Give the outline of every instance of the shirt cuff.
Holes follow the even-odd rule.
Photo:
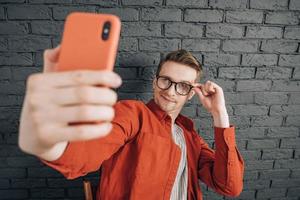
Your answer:
[[[216,148],[220,148],[221,147],[227,146],[229,150],[231,150],[235,149],[236,144],[235,135],[235,126],[231,124],[230,127],[226,128],[214,127],[215,139]]]

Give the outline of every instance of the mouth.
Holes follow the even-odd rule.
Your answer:
[[[162,95],[160,96],[165,100],[170,102],[175,103],[175,101],[167,98],[168,97],[166,97]]]

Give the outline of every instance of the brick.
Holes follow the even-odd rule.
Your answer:
[[[238,129],[238,134],[236,134],[236,137],[239,138],[244,138],[242,139],[248,138],[252,138],[261,139],[265,137],[267,128],[261,127],[244,127],[246,128],[242,128]],[[235,122],[235,117],[246,118],[243,116],[233,116],[229,118],[232,122],[233,119]],[[250,120],[248,120],[248,124],[250,124]],[[240,125],[239,126],[240,128]]]
[[[39,188],[48,186],[46,184],[46,180],[44,179],[12,179],[11,182],[11,187],[14,188]]]
[[[300,83],[299,81],[295,81],[279,80],[274,80],[273,83],[271,90],[273,91],[277,91],[292,92],[298,92],[300,89]]]
[[[23,19],[21,20],[30,19],[51,19],[51,11],[48,7],[44,6],[35,6],[29,5],[31,6],[25,5],[21,5],[23,6],[9,6],[7,7],[8,19]]]
[[[294,197],[299,198],[299,195],[300,187],[291,187],[293,188],[288,188],[287,196],[290,197]]]
[[[7,162],[9,166],[14,167],[29,167],[40,166],[41,164],[39,160],[34,157],[9,157],[8,159],[7,157]]]
[[[121,20],[122,21],[138,21],[139,17],[139,13],[138,9],[132,8],[100,8],[96,11],[100,13],[105,13],[117,15]]]
[[[297,25],[299,21],[298,16],[295,12],[268,12],[266,16],[266,24],[280,24],[293,25]]]
[[[278,188],[291,187],[299,186],[300,184],[300,179],[286,179],[284,180],[273,180],[272,182],[272,186],[270,187],[274,188]]]
[[[31,65],[33,64],[32,55],[28,53],[1,53],[0,56],[0,65],[17,65],[24,66]]]
[[[264,40],[266,41],[262,41],[261,48],[262,51],[270,53],[292,53],[297,51],[298,44],[293,41],[289,40]]]
[[[284,33],[284,38],[291,39],[300,39],[300,28],[298,27],[286,27]]]
[[[51,39],[48,37],[30,36],[29,36],[21,37],[15,37],[9,38],[8,42],[9,48],[12,51],[23,52],[43,50],[47,48],[51,47]]]
[[[3,38],[0,38],[0,51],[7,51],[8,49],[8,44],[7,39]]]
[[[235,92],[231,93],[227,92],[225,95],[225,100],[229,105],[240,104],[253,104],[254,102],[254,97],[253,93],[249,92]]]
[[[139,78],[143,80],[150,80],[150,81],[154,79],[155,79],[157,68],[158,67],[146,67],[142,68],[139,68],[139,73],[138,78]]]
[[[44,189],[40,188],[38,189],[31,189],[31,197],[34,198],[40,198],[44,199],[47,198],[57,198],[64,197],[64,189],[52,189],[46,188]]]
[[[223,50],[226,52],[257,52],[258,48],[258,41],[254,40],[227,40],[223,42]]]
[[[0,179],[0,189],[6,189],[10,187],[10,184],[9,179]]]
[[[68,4],[72,3],[72,0],[29,0],[29,3],[34,4],[39,4],[43,3],[44,4],[48,4],[59,3]]]
[[[257,104],[264,105],[281,104],[287,103],[289,95],[285,92],[259,92],[255,93],[255,98],[254,102]]]
[[[22,22],[0,22],[0,35],[4,34],[8,34],[8,35],[12,34],[17,35],[21,35],[25,34],[29,32],[29,29],[27,24]]]
[[[299,160],[293,159],[287,159],[285,160],[276,160],[275,163],[274,168],[276,169],[280,168],[281,169],[299,169],[300,164],[300,160],[298,159]]]
[[[287,79],[291,77],[292,72],[292,68],[280,67],[259,67],[261,68],[257,68],[256,75],[256,77],[254,78],[261,79]]]
[[[205,53],[204,56],[204,65],[207,66],[235,66],[239,65],[240,61],[240,56],[238,55],[231,54],[213,53]]]
[[[287,116],[286,121],[286,126],[299,126],[300,120],[300,116]]]
[[[142,8],[141,19],[144,21],[181,21],[181,10],[179,9],[174,9],[150,8],[144,8],[143,10]]]
[[[26,169],[16,168],[2,168],[0,171],[0,176],[1,180],[3,178],[25,178],[26,174]]]
[[[139,40],[139,48],[140,50],[151,51],[156,51],[154,52],[161,51],[173,51],[179,49],[180,49],[180,45],[181,41],[178,39],[149,39],[143,38]]]
[[[271,86],[271,81],[269,80],[241,80],[237,82],[237,91],[265,91],[270,90]]]
[[[162,0],[126,0],[121,2],[123,3],[121,4],[126,5],[135,5],[146,6],[150,6],[154,5],[157,6],[162,5]]]
[[[149,66],[158,65],[160,58],[160,57],[159,53],[120,53],[119,56],[120,67],[137,66]]]
[[[181,112],[181,114],[182,114],[190,118],[195,118],[196,116],[196,109],[193,107],[184,107]]]
[[[277,160],[280,159],[291,159],[293,156],[293,150],[289,149],[278,149],[274,150],[264,150],[263,152],[262,159],[270,160],[277,159]],[[273,184],[272,185],[273,187]]]
[[[284,179],[289,177],[290,171],[291,170],[283,169],[273,169],[271,170],[264,170],[260,172],[259,179],[267,180],[270,179]]]
[[[290,97],[288,103],[291,104],[298,104],[299,102],[300,96],[300,92],[290,92]]]
[[[275,54],[244,54],[242,57],[242,65],[249,66],[269,66],[276,65],[277,61],[277,55]]]
[[[271,169],[273,165],[273,162],[275,161],[269,160],[258,160],[256,161],[246,162],[246,164],[245,168],[249,170],[258,170]],[[256,180],[253,186],[253,187],[258,188],[259,188],[259,184],[260,182]],[[262,188],[265,188],[266,184],[267,186],[269,181],[263,181],[262,180],[263,184]],[[245,190],[246,188],[246,182],[245,184]]]
[[[115,68],[115,70],[114,71],[121,76],[121,77],[123,80],[127,79],[125,80],[132,79],[136,79],[137,71],[137,69],[135,68],[125,68],[119,67],[121,68]]]
[[[122,86],[120,87],[120,91],[125,92],[138,92],[136,93],[143,92],[152,92],[152,82],[150,81],[143,81],[137,80],[134,80],[130,81],[124,81]]]
[[[259,126],[268,127],[276,127],[281,126],[283,121],[283,117],[279,116],[275,116],[271,117],[267,116],[255,116],[253,117],[252,118],[252,125],[255,127],[261,127]]]
[[[248,150],[246,151],[240,151],[241,154],[244,160],[250,161],[251,160],[256,160],[260,159],[261,155],[261,152],[258,150],[255,151],[251,150],[252,151]]]
[[[262,1],[258,0],[250,0],[250,8],[258,9],[275,10],[280,10],[287,9],[288,5],[288,0],[266,0]]]
[[[300,2],[297,0],[290,0],[289,9],[290,10],[300,10]]]
[[[247,180],[249,181],[244,181],[244,185],[243,189],[246,190],[258,189],[262,189],[266,188],[270,185],[270,181],[268,180]]]
[[[300,77],[300,68],[296,68],[294,69],[293,78],[295,79],[299,79]]]
[[[49,178],[48,180],[47,178],[47,183],[49,188],[63,188],[67,186],[70,187],[82,187],[82,180],[81,178],[70,181],[64,178],[65,179],[57,178]]]
[[[262,23],[263,19],[263,12],[259,11],[245,10],[243,11],[227,11],[226,14],[226,22],[235,23]]]
[[[289,177],[294,178],[300,178],[300,169],[294,169],[292,170],[291,171],[291,176]]]
[[[239,25],[227,24],[207,24],[206,29],[206,37],[211,38],[239,38],[243,37],[244,29],[244,27]]]
[[[263,199],[263,198],[265,199],[273,197],[284,197],[286,192],[286,189],[284,188],[280,188],[282,189],[271,189],[257,190],[257,198]]]
[[[59,21],[32,21],[31,24],[31,29],[33,34],[44,35],[61,35],[63,31],[63,22]]]
[[[186,49],[190,51],[197,51],[212,52],[216,52],[219,50],[220,46],[220,40],[206,39],[183,39],[182,44],[182,48]]]
[[[159,23],[145,22],[127,22],[123,23],[122,22],[122,26],[121,35],[124,36],[144,36],[142,37],[149,36],[161,36],[161,26]]]
[[[190,23],[182,22],[176,22],[172,23],[172,22],[170,23],[166,23],[165,26],[165,36],[168,37],[178,37],[183,38],[202,37],[203,33],[203,26],[199,24]]]
[[[4,157],[15,156],[24,156],[24,155],[23,151],[22,153],[19,147],[12,145],[1,145],[0,148],[0,156]],[[7,162],[5,163],[8,163],[8,160],[6,160]]]
[[[11,79],[11,72],[10,67],[1,67],[0,70],[0,80],[7,80]]]
[[[23,189],[8,189],[6,190],[1,190],[1,194],[0,199],[25,199],[29,197],[28,195],[28,191]]]
[[[92,6],[87,6],[87,5],[85,6],[69,6],[61,7],[57,6],[53,7],[53,18],[57,20],[65,20],[65,19],[69,13],[77,11],[80,12],[96,12],[96,7]]]
[[[167,6],[171,6],[182,7],[194,7],[192,8],[198,7],[203,8],[208,7],[208,5],[207,0],[188,0],[184,1],[178,0],[167,0],[166,3]]]
[[[248,3],[247,0],[210,0],[209,3],[210,7],[214,8],[229,9],[237,9],[246,8]]]
[[[121,37],[123,38],[120,38],[119,45],[119,51],[137,51],[138,46],[138,42],[136,38],[125,37]]]
[[[266,115],[268,111],[268,107],[266,106],[249,105],[236,105],[234,106],[235,110],[235,115]]]
[[[279,60],[279,65],[282,66],[300,66],[300,55],[280,55]]]
[[[5,19],[4,7],[3,9],[3,7],[0,7],[0,19]]]
[[[283,32],[281,27],[275,27],[257,26],[249,26],[248,28],[247,26],[246,37],[251,38],[265,38],[265,39],[281,38],[282,36],[282,32]]]
[[[222,67],[224,68],[219,68],[219,76],[220,78],[239,79],[252,78],[254,77],[255,69],[253,68],[249,68],[231,67]]]
[[[265,149],[270,149],[275,150],[273,149],[279,146],[279,141],[274,139],[261,139],[259,140],[249,140],[247,145],[247,149],[251,150],[256,149],[264,149],[265,152]]]
[[[29,167],[27,168],[28,172],[27,178],[38,178],[57,177],[61,178],[63,177],[60,173],[49,167]]]
[[[279,105],[272,105],[270,108],[270,115],[297,115],[297,113],[300,113],[300,106],[296,105],[286,105],[288,106],[282,105],[283,106]]]
[[[281,139],[281,143],[280,148],[295,148],[299,149],[300,148],[299,143],[300,145],[300,140],[299,138],[295,138],[298,136],[296,131],[292,133],[294,133],[294,138],[285,138]]]
[[[195,22],[221,22],[223,17],[223,12],[220,10],[207,10],[191,9],[187,9],[185,13],[184,14],[184,21]]]
[[[116,6],[118,5],[118,1],[116,0],[109,0],[111,1],[103,0],[73,0],[73,3],[84,4],[98,5],[103,6]]]

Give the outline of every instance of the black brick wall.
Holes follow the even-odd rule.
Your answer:
[[[44,49],[56,46],[60,41],[64,20],[67,14],[73,11],[104,12],[119,15],[122,21],[122,30],[118,56],[115,69],[123,78],[124,84],[118,91],[119,99],[140,99],[146,102],[151,96],[151,78],[161,57],[167,52],[180,48],[191,50],[204,66],[205,75],[202,81],[210,79],[221,85],[225,92],[226,101],[231,123],[237,126],[236,134],[238,146],[246,162],[244,190],[239,199],[300,200],[300,194],[300,66],[300,56],[299,52],[300,30],[299,22],[300,12],[300,0],[125,0],[0,0],[0,199],[82,199],[82,178],[71,181],[66,180],[58,173],[40,163],[36,158],[23,154],[17,147],[19,117],[25,89],[27,75],[42,71],[42,54]],[[212,119],[195,98],[184,108],[183,113],[194,119],[199,132],[209,144],[213,145]],[[229,199],[216,194],[202,185],[204,191],[204,199]],[[86,177],[96,183],[97,181],[97,172]]]

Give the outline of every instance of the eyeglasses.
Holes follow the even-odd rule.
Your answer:
[[[183,82],[176,82],[172,81],[169,77],[163,76],[158,76],[156,77],[157,81],[157,87],[163,90],[167,90],[171,87],[174,82],[175,86],[175,90],[179,95],[186,96],[190,92],[193,87],[193,86],[187,83]]]

